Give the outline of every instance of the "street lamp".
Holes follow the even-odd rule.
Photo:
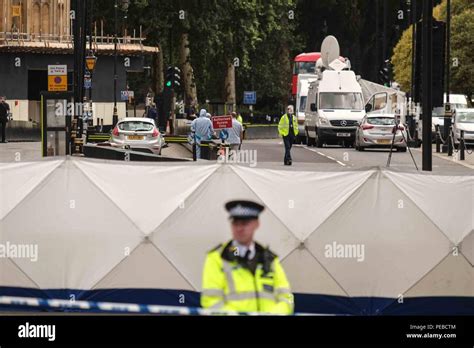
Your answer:
[[[117,71],[117,50],[118,32],[117,34],[118,28],[118,0],[115,0],[114,9],[114,23],[115,27],[114,32],[114,86],[113,90],[114,94],[114,98],[113,121],[113,127],[115,127],[118,122],[117,98],[117,78],[118,80]]]
[[[86,59],[86,66],[89,72],[92,74],[95,68],[97,60],[97,57],[93,54],[92,50],[87,57],[86,55],[85,61]]]
[[[88,71],[89,77],[89,87],[88,85],[89,93],[89,117],[91,120],[93,116],[92,112],[93,108],[92,93],[92,83],[93,73],[95,69],[97,60],[97,58],[91,50],[88,55],[85,57],[86,67]]]
[[[113,123],[113,127],[115,127],[118,121],[117,98],[117,85],[118,77],[117,73],[118,55],[117,49],[118,43],[118,15],[119,7],[118,0],[115,0],[114,7],[114,27],[115,25],[114,34],[114,100]],[[130,0],[121,0],[121,9],[125,12],[127,12],[130,4]]]
[[[453,145],[451,141],[451,136],[452,118],[450,103],[450,90],[451,68],[451,0],[447,0],[446,25],[446,85],[445,83],[446,91],[446,96],[445,115],[444,119],[445,137],[448,139],[447,150],[443,144],[443,152],[447,152],[448,156],[452,156],[453,152]]]

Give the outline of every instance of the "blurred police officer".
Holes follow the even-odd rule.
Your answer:
[[[283,138],[285,150],[284,163],[286,165],[292,165],[291,150],[295,139],[299,132],[298,127],[298,121],[294,114],[294,110],[292,105],[289,105],[287,109],[287,113],[281,117],[278,128],[280,136]]]
[[[4,96],[0,96],[0,123],[2,140],[1,143],[7,143],[6,136],[6,127],[8,120],[8,119],[10,112],[10,107],[8,103],[7,104]]]
[[[288,315],[293,313],[293,298],[287,278],[278,258],[273,252],[254,241],[254,235],[259,226],[259,214],[264,210],[263,206],[255,202],[239,200],[229,202],[225,206],[230,215],[232,235],[233,239],[225,244],[221,244],[208,253],[204,267],[201,298],[201,304],[203,308],[228,311],[247,312],[257,312]]]

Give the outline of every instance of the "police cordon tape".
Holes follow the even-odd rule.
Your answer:
[[[156,305],[147,305],[127,303],[96,302],[90,301],[79,301],[56,299],[49,299],[29,297],[18,297],[0,296],[0,306],[8,306],[33,307],[45,309],[51,309],[74,310],[86,312],[87,311],[117,313],[166,315],[201,316],[227,315],[234,316],[260,316],[275,315],[272,314],[249,312],[244,313],[227,311],[212,310],[192,307],[180,307]],[[299,313],[298,316],[307,315],[315,315],[313,314],[305,314]]]

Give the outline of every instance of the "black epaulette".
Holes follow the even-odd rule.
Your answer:
[[[274,253],[267,247],[268,248],[264,248],[261,257],[261,261],[263,265],[263,274],[266,274],[270,272],[271,270],[271,265],[276,257],[278,256]]]
[[[273,259],[277,258],[277,255],[272,251],[271,251],[269,247],[265,247],[258,243],[256,243],[256,245],[257,251],[261,252],[265,257],[272,260],[273,262]]]
[[[219,250],[222,246],[222,243],[218,245],[209,251],[207,252],[209,253]]]

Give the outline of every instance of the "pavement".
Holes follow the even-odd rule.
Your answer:
[[[293,161],[293,166],[283,166],[284,147],[280,138],[271,140],[251,140],[245,141],[242,149],[246,155],[230,163],[250,167],[295,171],[337,171],[362,170],[376,167],[386,168],[390,150],[367,150],[363,152],[359,152],[352,148],[330,147],[318,148],[301,145],[295,145],[292,151]],[[458,175],[474,175],[474,154],[466,152],[466,161],[460,161],[457,156],[449,159],[446,154],[436,154],[433,149],[433,174]],[[36,161],[41,159],[41,143],[16,143],[0,144],[0,162]],[[417,172],[409,152],[403,153],[393,152],[390,169],[405,172]],[[162,155],[173,157],[193,158],[191,152],[181,144],[169,144],[168,148],[163,149]],[[416,163],[421,172],[422,160],[422,154],[421,149],[411,149]],[[215,164],[215,161],[200,160],[197,164]],[[192,161],[183,165],[195,165]]]
[[[474,148],[472,147],[468,148],[465,152],[465,160],[461,161],[460,158],[460,151],[454,150],[453,155],[454,156],[448,156],[447,153],[436,153],[436,147],[437,146],[433,145],[433,156],[444,160],[453,162],[466,167],[470,169],[474,169]]]

